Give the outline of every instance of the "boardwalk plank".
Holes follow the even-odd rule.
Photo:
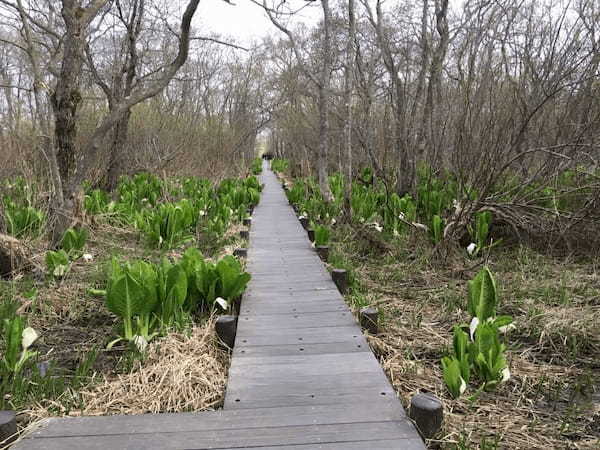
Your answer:
[[[239,428],[226,433],[211,431],[192,431],[169,433],[108,434],[72,437],[60,437],[45,439],[33,439],[29,441],[28,449],[60,450],[83,449],[153,449],[238,449],[273,446],[281,447],[290,445],[356,442],[363,442],[366,448],[370,448],[368,442],[372,439],[406,441],[407,445],[414,437],[412,428],[407,422],[392,421],[382,422],[345,423],[330,425],[310,425],[290,427],[262,428]]]
[[[191,431],[225,431],[243,428],[265,428],[344,423],[365,422],[365,417],[374,422],[393,421],[401,417],[401,409],[395,401],[376,405],[355,405],[351,407],[344,405],[268,408],[249,410],[248,409],[227,411],[223,410],[194,413],[149,414],[125,416],[81,417],[58,419],[49,419],[47,425],[34,432],[30,437],[35,438],[85,436],[96,434],[101,431],[105,434],[123,434],[125,429],[130,434],[140,434],[158,432],[173,433]],[[60,427],[54,425],[60,423]]]
[[[315,355],[337,353],[369,352],[370,348],[366,344],[362,345],[354,342],[341,342],[339,343],[311,344],[274,345],[264,346],[243,346],[235,347],[233,353],[233,358],[242,358],[254,356],[274,356],[298,354]]]

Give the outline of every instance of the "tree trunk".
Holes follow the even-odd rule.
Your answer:
[[[438,43],[433,54],[427,91],[426,101],[423,116],[418,147],[422,153],[430,152],[433,159],[429,162],[433,163],[436,158],[433,141],[433,133],[435,106],[434,97],[439,97],[440,92],[441,74],[444,60],[446,55],[449,42],[449,35],[447,19],[448,0],[435,0],[436,18],[436,27],[439,37]]]
[[[113,191],[117,186],[119,178],[124,172],[124,169],[127,163],[125,155],[125,145],[127,140],[129,125],[129,120],[131,115],[131,111],[127,111],[124,117],[118,122],[113,131],[113,138],[111,144],[105,188],[110,191]]]
[[[83,64],[83,53],[85,41],[85,29],[87,25],[82,16],[77,5],[72,2],[63,1],[62,15],[66,26],[63,42],[63,53],[61,69],[51,100],[55,121],[55,134],[54,150],[59,172],[59,180],[54,180],[61,183],[63,198],[55,198],[53,206],[54,220],[51,239],[52,246],[56,246],[71,223],[73,219],[72,213],[75,208],[75,197],[70,181],[75,168],[75,163],[77,131],[77,111],[82,99],[79,89],[79,82]]]
[[[395,102],[394,114],[395,118],[395,150],[398,163],[397,165],[396,190],[401,196],[407,193],[413,192],[415,180],[415,165],[414,150],[408,148],[405,141],[405,134],[403,114],[405,104],[403,96],[401,81],[397,79],[394,84],[396,97]]]
[[[353,67],[355,51],[354,53],[355,29],[356,29],[354,11],[354,0],[348,0],[348,23],[349,27],[348,40],[346,49],[345,76],[345,94],[346,120],[344,129],[346,152],[346,175],[344,207],[345,212],[348,218],[351,218],[352,213],[351,209],[352,179],[352,138],[353,120],[352,97],[354,88],[352,67]]]
[[[329,102],[331,78],[332,59],[331,36],[331,21],[329,5],[329,0],[322,0],[324,37],[323,35],[323,63],[321,71],[318,89],[319,123],[319,141],[318,157],[317,161],[318,165],[318,178],[320,189],[325,201],[329,202],[333,201],[333,196],[329,187],[328,178],[329,130]]]
[[[325,92],[325,88],[321,86],[318,90],[319,122],[319,140],[317,160],[317,167],[319,187],[325,201],[330,202],[334,199],[329,187],[327,166],[328,168],[329,136],[329,110],[328,93]]]

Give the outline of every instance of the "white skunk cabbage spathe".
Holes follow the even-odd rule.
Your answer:
[[[86,262],[91,262],[93,259],[93,255],[89,254],[90,253],[86,253],[82,255],[83,260]]]
[[[470,336],[472,342],[474,339],[474,334],[480,322],[478,317],[473,317],[473,318],[469,326]]]
[[[135,345],[140,353],[143,353],[146,349],[148,345],[148,341],[142,336],[138,335],[136,335],[133,340],[134,345]]]
[[[468,254],[472,256],[476,249],[476,247],[477,247],[475,243],[470,243],[467,247],[466,249]]]
[[[500,333],[505,334],[511,330],[516,329],[516,326],[512,323],[509,324],[504,326],[499,327],[498,330]]]
[[[381,232],[383,231],[383,227],[376,222],[374,222],[371,224],[376,231]]]
[[[22,335],[22,342],[21,342],[23,350],[27,350],[39,337],[38,333],[32,328],[28,327],[23,330]]]
[[[502,370],[502,382],[505,382],[509,380],[511,375],[508,367],[507,367]]]
[[[466,391],[467,387],[465,380],[464,380],[461,375],[460,380],[461,384],[459,389],[461,395],[462,394]]]
[[[224,299],[220,297],[219,297],[215,299],[215,302],[219,304],[222,308],[223,310],[227,310],[229,306],[227,301]]]

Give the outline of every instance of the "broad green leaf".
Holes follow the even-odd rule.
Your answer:
[[[143,312],[145,310],[146,302],[144,296],[144,292],[140,284],[128,273],[118,279],[107,293],[106,302],[107,308],[116,315],[126,320],[131,320],[133,316]],[[125,336],[129,340],[131,337]]]
[[[470,379],[470,367],[468,351],[468,335],[460,327],[456,326],[454,327],[453,342],[454,353],[459,363],[462,378],[468,383]]]
[[[186,299],[188,287],[187,276],[184,269],[180,265],[175,265],[169,269],[167,280],[167,297],[171,299],[175,305],[181,307]]]
[[[513,320],[511,316],[504,315],[502,316],[497,316],[493,321],[493,325],[497,328],[505,327],[513,322]]]
[[[21,344],[22,334],[24,327],[24,321],[20,316],[16,316],[11,319],[4,319],[5,341],[5,352],[3,360],[8,370],[15,371],[16,369],[19,357],[18,356],[21,349]]]
[[[468,310],[471,315],[477,317],[481,323],[488,320],[487,319],[495,317],[496,313],[497,297],[497,292],[494,279],[489,269],[485,266],[473,280],[468,283],[469,300],[468,305]]]
[[[466,389],[466,384],[461,375],[460,366],[459,362],[456,358],[444,357],[442,360],[443,378],[449,391],[454,398],[458,398]]]

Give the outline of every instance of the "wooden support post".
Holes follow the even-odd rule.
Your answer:
[[[234,345],[237,327],[237,317],[230,315],[223,315],[218,317],[216,321],[215,326],[216,331],[219,338],[227,347],[232,348]]]
[[[304,217],[300,217],[299,220],[302,226],[305,230],[308,228],[308,218]]]
[[[252,216],[254,210],[254,206],[252,205],[248,207],[247,210],[248,215]]]
[[[240,233],[240,235],[241,239],[248,240],[249,238],[249,231],[245,230],[241,230]]]
[[[348,275],[346,270],[342,269],[333,269],[331,273],[332,278],[338,289],[342,295],[346,295],[348,288]]]
[[[243,219],[243,225],[249,228],[250,228],[252,223],[252,219],[250,218],[247,218]]]
[[[329,253],[329,247],[327,246],[317,246],[316,249],[317,253],[323,262],[327,262],[328,261]]]
[[[233,299],[233,303],[232,307],[233,313],[236,318],[236,326],[237,324],[237,316],[239,316],[241,309],[242,295],[239,296]]]
[[[308,229],[307,231],[309,240],[314,243],[315,239],[315,231],[312,229]]]
[[[378,312],[376,308],[370,307],[365,307],[360,310],[359,314],[360,320],[360,324],[363,329],[374,335],[378,334]]]
[[[247,249],[245,248],[238,248],[234,250],[233,255],[240,258],[246,258],[247,256]]]
[[[16,416],[14,411],[4,410],[6,411],[0,411],[0,445],[4,448],[4,446],[13,442],[17,439],[17,435]]]
[[[428,393],[419,393],[412,396],[409,415],[416,425],[423,438],[428,439],[432,438],[441,428],[443,420],[443,406],[441,401],[433,395]]]

